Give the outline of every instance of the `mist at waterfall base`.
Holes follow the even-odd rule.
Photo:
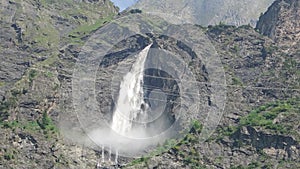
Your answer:
[[[109,147],[113,149],[113,151],[118,151],[120,155],[127,156],[141,156],[148,150],[157,146],[157,144],[162,144],[166,139],[170,137],[169,133],[160,132],[170,127],[170,124],[163,114],[167,103],[166,95],[162,91],[154,90],[149,96],[151,99],[146,102],[144,98],[145,95],[143,86],[144,84],[144,67],[148,53],[152,44],[151,44],[135,56],[135,62],[128,73],[123,78],[120,84],[120,88],[111,123],[109,129],[99,128],[93,131],[88,134],[97,145],[102,145],[105,147]],[[159,123],[155,123],[155,125],[149,128],[149,124],[158,119],[160,117]]]

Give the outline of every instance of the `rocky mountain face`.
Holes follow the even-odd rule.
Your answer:
[[[264,37],[250,27],[216,26],[207,29],[206,34],[212,41],[220,55],[223,65],[225,65],[226,74],[228,99],[226,103],[225,112],[224,116],[217,130],[210,139],[203,143],[199,143],[197,125],[192,130],[184,139],[175,143],[169,142],[165,144],[167,148],[156,155],[150,155],[129,164],[129,168],[229,168],[298,168],[299,166],[299,132],[299,92],[297,89],[299,78],[299,73],[296,69],[299,62],[294,59],[284,60],[286,56],[281,49],[274,49],[274,42],[266,37]],[[293,86],[290,91],[284,90],[285,86]],[[294,78],[286,77],[287,74],[292,75]],[[286,102],[277,101],[279,100],[291,100]],[[269,119],[270,114],[275,114]],[[295,65],[291,66],[292,61]],[[289,119],[293,116],[293,120]],[[283,131],[288,130],[292,132]]]
[[[70,44],[79,44],[84,42],[84,37],[88,35],[104,23],[116,15],[117,9],[113,6],[111,2],[103,0],[93,1],[65,1],[55,0],[53,1],[13,0],[7,1],[0,1],[0,55],[1,59],[0,76],[0,100],[1,104],[0,109],[1,128],[0,157],[0,168],[48,168],[59,167],[63,162],[66,156],[74,156],[74,159],[80,159],[76,153],[81,152],[81,149],[58,143],[57,128],[50,117],[58,119],[57,111],[53,110],[57,107],[58,100],[61,96],[59,90],[61,85],[59,71],[64,68],[57,62],[60,54]],[[61,136],[59,140],[63,140]],[[67,150],[65,153],[63,149]]]
[[[297,48],[299,47],[300,35],[300,24],[299,20],[300,16],[299,5],[300,7],[300,2],[296,0],[291,0],[289,1],[277,1],[273,4],[272,5],[266,13],[260,17],[260,20],[257,25],[257,29],[259,29],[261,33],[267,36],[268,36],[275,41],[278,45],[283,46],[290,46],[288,47],[294,46]]]
[[[78,2],[74,3],[71,1],[51,1],[51,3],[47,1],[32,1],[1,1],[1,17],[1,46],[0,50],[3,64],[1,67],[1,87],[9,87],[11,82],[15,82],[21,79],[28,67],[30,67],[36,63],[41,62],[51,57],[55,57],[60,49],[67,43],[67,39],[71,37],[76,41],[80,42],[79,36],[84,36],[101,24],[112,17],[117,11],[110,2],[94,1]],[[79,31],[84,35],[77,35]]]
[[[168,141],[152,153],[139,159],[119,158],[120,166],[111,166],[107,164],[106,168],[265,168],[299,168],[300,142],[300,108],[299,38],[298,33],[299,0],[277,0],[260,19],[257,28],[264,36],[250,26],[227,26],[223,24],[206,27],[197,26],[197,31],[202,32],[209,38],[220,57],[225,73],[227,84],[227,99],[223,117],[215,133],[206,142],[200,142],[199,137],[202,127],[202,121],[193,123],[190,132],[182,139]],[[51,4],[46,1],[1,1],[0,55],[1,59],[0,76],[1,103],[0,108],[0,168],[95,168],[101,157],[101,152],[85,135],[76,116],[72,102],[72,73],[81,48],[94,31],[117,15],[116,10],[109,1],[55,1]],[[99,66],[96,82],[97,100],[103,112],[107,112],[112,106],[110,90],[111,76],[119,64],[131,64],[133,60],[131,56],[152,42],[156,42],[155,47],[178,53],[190,63],[189,67],[197,77],[197,82],[209,82],[209,77],[206,72],[200,57],[194,55],[191,50],[174,39],[156,35],[147,36],[135,35],[117,44],[114,49]],[[145,79],[150,85],[175,84],[167,81],[151,83],[151,79]],[[202,103],[205,107],[215,104],[206,96]],[[227,22],[239,25],[245,22],[239,19],[231,19]],[[203,86],[203,94],[210,95],[209,86]],[[113,115],[104,113],[104,117],[109,119]],[[162,74],[157,72],[147,72],[151,75]],[[196,31],[186,26],[187,31]],[[208,1],[212,4],[218,1]],[[203,21],[203,24],[212,24]],[[203,10],[208,8],[201,6]],[[106,151],[106,156],[110,153]]]
[[[251,26],[255,27],[257,21],[261,13],[264,13],[274,0],[242,0],[238,1],[234,0],[185,0],[181,1],[165,0],[161,1],[155,0],[139,0],[133,8],[137,8],[157,15],[161,15],[161,17],[166,18],[166,17],[170,20],[174,20],[174,17],[178,17],[178,19],[181,19],[188,23],[198,24],[203,26],[214,25],[221,23],[238,26],[250,24]],[[169,15],[164,15],[167,13]]]

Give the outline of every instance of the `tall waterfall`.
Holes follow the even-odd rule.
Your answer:
[[[148,46],[138,54],[136,56],[136,60],[131,69],[124,77],[120,85],[120,89],[115,111],[114,112],[111,126],[114,131],[122,135],[130,135],[134,122],[142,122],[147,116],[145,109],[147,106],[144,100],[143,83],[143,79],[144,75],[143,74],[145,62],[150,48],[152,44]]]

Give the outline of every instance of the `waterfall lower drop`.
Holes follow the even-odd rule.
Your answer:
[[[102,163],[106,162],[105,161],[104,152],[104,146],[102,144]]]
[[[115,163],[117,166],[118,162],[118,150],[116,150],[115,159]]]
[[[96,166],[96,168],[101,168],[103,166],[108,165],[106,164],[110,165],[116,165],[117,167],[118,163],[118,157],[119,155],[118,150],[116,150],[114,156],[115,154],[114,163],[115,164],[113,164],[112,159],[112,155],[113,155],[112,151],[112,147],[110,146],[109,145],[108,155],[108,159],[106,163],[105,160],[105,150],[104,145],[102,145],[101,158],[101,162],[100,164],[100,159],[98,162]]]
[[[111,145],[109,148],[109,156],[108,161],[111,162]]]
[[[124,76],[123,80],[120,85],[120,89],[115,111],[114,112],[111,127],[114,131],[121,135],[126,136],[130,136],[139,137],[143,135],[139,132],[138,135],[132,135],[133,127],[134,122],[142,123],[147,118],[147,114],[145,111],[147,105],[144,101],[143,83],[145,62],[150,48],[152,44],[148,46],[138,54],[136,56],[136,61],[133,65],[130,71]]]

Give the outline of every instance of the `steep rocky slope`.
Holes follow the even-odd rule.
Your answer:
[[[269,9],[265,14],[261,16],[257,26],[261,33],[269,37],[279,43],[283,43],[285,41],[288,43],[294,42],[298,42],[299,40],[299,20],[300,14],[299,10],[300,2],[291,0],[289,1],[277,1],[269,7]]]
[[[82,142],[86,137],[80,127],[77,117],[72,113],[74,109],[72,103],[72,77],[73,69],[81,47],[94,31],[100,27],[117,12],[109,1],[54,1],[57,3],[46,3],[49,1],[27,1],[1,1],[1,37],[0,51],[1,61],[0,76],[1,80],[0,133],[2,137],[0,144],[0,168],[94,168],[101,157],[101,153],[96,145],[93,149],[89,140]],[[285,46],[293,46],[291,52],[287,52],[286,47],[279,46],[281,37],[288,36],[284,33],[276,35],[274,40],[260,34],[251,27],[247,26],[236,27],[221,24],[207,28],[198,26],[198,30],[204,32],[219,53],[226,75],[228,97],[224,112],[224,116],[216,131],[210,139],[203,143],[199,143],[198,137],[202,127],[199,122],[195,122],[190,132],[180,141],[171,140],[150,154],[138,159],[121,158],[120,163],[125,168],[262,168],[299,168],[299,138],[299,111],[299,85],[299,54],[298,49],[293,40],[285,42]],[[149,38],[138,35],[125,40],[115,47],[117,51],[107,57],[107,61],[100,65],[97,76],[97,81],[106,82],[96,84],[99,90],[97,99],[104,109],[111,106],[111,97],[110,93],[101,92],[101,88],[109,86],[112,72],[116,69],[116,63],[131,62],[130,55],[137,52],[150,42]],[[166,37],[152,37],[158,42],[157,47],[166,49],[189,57],[189,50],[172,39],[163,39]],[[280,17],[284,22],[275,21],[272,28],[287,32],[298,28],[289,26],[298,24],[297,20],[293,20],[295,12],[290,12],[288,17]],[[283,4],[282,10],[276,14],[281,15],[290,11],[299,11],[298,0],[285,1],[281,0],[276,2],[262,18],[266,17],[273,8]],[[207,76],[200,67],[201,59],[197,64],[191,64],[190,68],[196,72],[198,80],[202,82],[206,80]],[[267,35],[271,35],[259,26],[269,22],[262,19],[259,23],[258,28]],[[70,137],[64,138],[58,126],[62,129],[67,129]],[[208,100],[203,99],[204,104],[208,104]],[[291,33],[292,38],[298,32]],[[75,144],[77,140],[81,140],[80,144]]]
[[[198,143],[198,133],[192,131],[186,138],[176,143],[169,142],[165,144],[165,149],[159,151],[166,152],[159,155],[150,155],[130,163],[129,168],[198,168],[299,168],[299,122],[300,118],[299,113],[299,53],[298,26],[299,20],[297,20],[299,8],[296,4],[300,1],[276,1],[262,17],[257,28],[262,32],[271,37],[272,39],[262,36],[250,27],[244,26],[238,28],[222,25],[211,27],[206,30],[206,34],[210,37],[221,57],[222,62],[226,71],[226,76],[228,84],[228,100],[226,105],[224,117],[217,131],[211,139],[204,143]],[[267,30],[268,26],[275,30],[279,30],[275,36]],[[279,13],[274,14],[274,9],[281,9]],[[270,20],[275,24],[270,24]]]
[[[272,40],[262,36],[250,27],[244,27],[216,26],[208,29],[206,34],[211,38],[219,53],[226,70],[226,74],[228,98],[226,104],[224,116],[217,130],[209,140],[203,143],[199,143],[198,137],[198,133],[194,130],[182,140],[176,143],[171,142],[165,143],[165,148],[159,149],[158,155],[150,155],[131,163],[127,168],[228,168],[299,168],[299,157],[299,92],[299,73],[296,68],[300,64],[295,60],[285,61],[285,56],[282,51],[278,50],[268,51],[275,46]],[[292,75],[293,78],[287,77],[286,74]],[[297,63],[293,66],[289,62]],[[291,86],[288,90],[285,86]]]
[[[80,36],[84,36],[98,27],[106,21],[111,19],[113,15],[117,12],[111,3],[102,1],[96,2],[89,1],[75,4],[71,1],[52,1],[51,3],[47,1],[0,1],[1,11],[1,31],[1,42],[0,50],[2,58],[1,75],[1,83],[0,87],[6,90],[1,90],[1,98],[4,94],[3,91],[5,91],[15,82],[21,79],[28,67],[33,66],[36,62],[41,62],[51,57],[56,57],[60,48],[65,45],[68,38],[72,37],[74,43],[80,42]],[[77,34],[79,31],[82,35]]]
[[[272,39],[281,47],[285,47],[286,53],[291,53],[295,52],[299,55],[300,37],[300,24],[299,20],[300,16],[300,9],[299,11],[300,1],[291,0],[289,1],[277,1],[269,8],[268,12],[261,16],[259,21],[257,25],[257,29],[259,29],[262,34],[268,36]]]
[[[58,130],[54,123],[50,117],[58,117],[54,110],[60,97],[59,89],[61,84],[58,78],[58,70],[59,66],[57,61],[60,50],[64,50],[65,46],[69,44],[79,44],[83,42],[84,37],[99,27],[105,22],[111,19],[117,12],[116,8],[108,1],[62,1],[58,0],[53,1],[11,0],[10,1],[2,0],[0,3],[0,55],[1,59],[0,76],[0,99],[1,103],[0,110],[1,127],[0,158],[0,168],[50,168],[62,166],[66,167],[66,163],[72,162],[69,166],[80,165],[71,160],[70,155],[79,160],[78,154],[69,152],[79,152],[82,150],[57,142],[63,140],[58,134]],[[89,166],[89,161],[84,164]]]
[[[221,23],[238,26],[243,25],[249,24],[255,27],[257,21],[261,13],[264,13],[274,0],[242,0],[238,1],[234,0],[187,0],[181,1],[165,0],[161,1],[155,0],[140,0],[133,8],[138,8],[146,12],[153,13],[162,17],[171,17],[167,19],[173,20],[175,16],[185,20],[185,22],[198,24],[203,26],[214,25]],[[164,15],[167,13],[169,15]]]

